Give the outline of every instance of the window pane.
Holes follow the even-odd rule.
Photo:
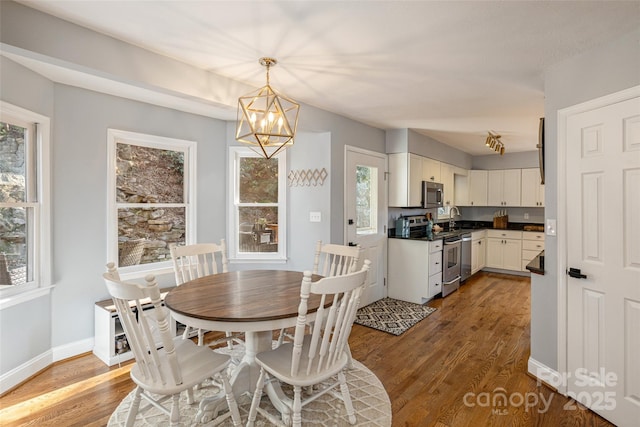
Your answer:
[[[356,168],[356,234],[371,234],[377,232],[377,172],[377,168],[373,168],[359,165]]]
[[[269,159],[249,157],[243,157],[240,159],[239,196],[240,203],[278,203],[278,159],[274,158]]]
[[[185,207],[171,208],[149,207],[147,208],[124,208],[118,209],[118,251],[120,267],[139,264],[145,264],[170,260],[170,245],[174,243],[179,244],[185,244]]]
[[[249,207],[239,207],[239,252],[278,252],[278,207],[257,207],[253,206]]]
[[[0,208],[0,285],[18,285],[32,280],[32,265],[28,255],[29,238],[29,226],[33,220],[28,213],[33,209],[19,208]]]
[[[165,150],[134,145],[118,143],[116,153],[117,168],[116,199],[117,203],[184,203],[184,153],[180,151]]]
[[[25,156],[26,150],[25,145],[27,134],[27,129],[22,127],[2,122],[0,122],[0,202],[22,202],[26,201],[25,192],[25,180],[26,176],[25,165]]]

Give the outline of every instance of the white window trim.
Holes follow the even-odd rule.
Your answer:
[[[117,142],[121,142],[153,148],[177,151],[184,151],[185,155],[184,164],[185,189],[184,189],[186,209],[185,216],[185,244],[195,243],[197,234],[196,214],[197,210],[196,203],[197,186],[196,175],[197,143],[193,141],[177,139],[113,129],[108,129],[107,133],[108,161],[108,176],[107,230],[107,262],[115,262],[118,258],[118,240],[117,231],[118,223],[116,193],[116,148]],[[120,276],[125,280],[143,277],[148,274],[160,275],[173,273],[173,266],[171,260],[161,262],[123,267],[119,268]]]
[[[37,123],[38,128],[36,134],[38,204],[35,208],[35,216],[39,219],[35,220],[34,241],[35,249],[34,253],[33,276],[34,280],[23,285],[7,288],[0,290],[0,309],[2,309],[37,298],[50,291],[52,285],[51,266],[51,201],[50,197],[51,191],[50,185],[51,181],[50,170],[50,118],[0,100],[0,121],[4,115],[31,123]]]
[[[228,258],[230,263],[285,263],[287,259],[287,237],[286,228],[287,196],[287,149],[274,156],[278,159],[278,174],[279,178],[278,187],[278,223],[286,226],[279,226],[278,252],[250,253],[239,253],[237,245],[238,223],[236,204],[240,203],[238,199],[239,175],[237,166],[239,157],[260,157],[260,155],[250,148],[241,146],[230,146],[228,152],[228,180],[227,203],[228,210],[227,221],[227,238]]]

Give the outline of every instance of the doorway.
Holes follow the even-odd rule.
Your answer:
[[[387,155],[349,146],[345,146],[345,198],[344,202],[345,210],[345,240],[350,245],[358,245],[362,248],[360,260],[369,259],[372,263],[367,287],[361,298],[360,306],[365,306],[386,296],[386,259],[388,214],[387,213],[387,188],[386,181]]]

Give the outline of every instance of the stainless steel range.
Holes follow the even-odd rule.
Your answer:
[[[446,238],[444,240],[443,257],[443,273],[442,296],[444,297],[458,289],[459,289],[461,277],[461,247],[462,239],[459,235],[454,237]]]

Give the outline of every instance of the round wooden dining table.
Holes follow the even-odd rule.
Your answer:
[[[255,355],[260,352],[270,350],[273,342],[273,330],[295,326],[300,302],[300,289],[304,274],[298,271],[278,270],[246,270],[209,275],[183,283],[170,291],[166,296],[164,302],[175,320],[192,327],[207,330],[241,332],[245,332],[245,351],[241,361],[232,373],[231,382],[236,398],[254,391],[259,373],[259,367],[255,362]],[[219,407],[226,404],[223,393],[211,399],[205,399],[201,402],[196,421],[206,422],[214,416]],[[287,406],[281,402],[288,400],[277,383],[270,382],[265,388],[273,404],[282,414],[283,421],[288,419],[291,415]],[[308,301],[307,321],[312,321],[320,304],[320,296],[311,294]],[[317,281],[323,277],[318,275],[311,275],[311,281]]]

